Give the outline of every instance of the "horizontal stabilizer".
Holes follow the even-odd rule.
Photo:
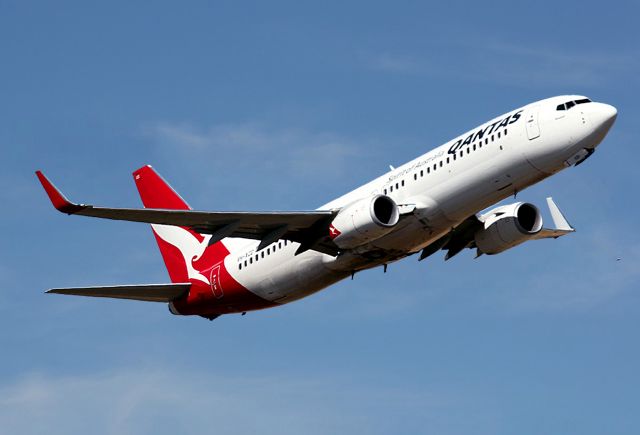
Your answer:
[[[66,288],[48,289],[47,293],[82,296],[101,297],[156,302],[170,302],[184,295],[191,287],[191,283],[177,283],[173,284],[155,284],[88,287]]]

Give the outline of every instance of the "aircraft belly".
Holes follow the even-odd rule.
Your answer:
[[[433,193],[446,217],[453,221],[459,222],[476,213],[512,195],[519,190],[531,184],[527,181],[533,176],[541,176],[523,157],[507,152],[505,154],[472,167],[461,173],[457,174],[435,188]]]
[[[327,268],[324,257],[330,257],[312,250],[302,254],[285,258],[280,264],[260,266],[244,283],[248,289],[263,299],[281,304],[305,297],[322,289],[348,276],[348,274],[336,272]]]
[[[428,227],[423,222],[416,218],[407,218],[407,225],[403,228],[388,235],[372,243],[372,247],[379,249],[398,255],[413,253],[421,249],[423,245],[439,237],[441,232],[450,230],[449,221],[437,221],[431,220]]]
[[[354,271],[363,270],[394,262],[420,251],[423,248],[444,235],[451,229],[451,222],[445,219],[431,221],[428,227],[416,217],[407,217],[402,228],[373,242],[343,253],[335,258],[326,259],[326,266],[333,271],[340,273],[350,273]]]

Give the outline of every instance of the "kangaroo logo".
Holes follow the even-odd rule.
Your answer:
[[[210,279],[199,271],[195,269],[193,263],[201,259],[209,245],[209,241],[212,235],[203,235],[203,240],[199,241],[192,233],[182,227],[155,224],[151,226],[156,235],[164,241],[178,249],[181,253],[184,259],[189,279],[198,280],[208,285],[211,285]]]
[[[329,236],[332,240],[336,238],[341,235],[341,232],[332,225],[334,224],[331,224],[329,228]]]

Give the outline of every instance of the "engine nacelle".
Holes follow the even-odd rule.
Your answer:
[[[379,194],[374,196],[356,201],[344,207],[334,219],[330,228],[330,236],[338,247],[346,249],[354,248],[379,238],[389,233],[398,222],[400,214],[397,204],[388,196]]]
[[[541,215],[537,207],[532,204],[520,202],[495,208],[485,215],[484,228],[475,233],[475,241],[476,245],[481,252],[485,254],[497,254],[520,244],[528,240],[538,233],[542,228],[543,224]]]

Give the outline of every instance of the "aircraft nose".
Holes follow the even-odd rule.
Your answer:
[[[592,103],[592,109],[589,115],[594,127],[602,132],[606,133],[611,127],[615,121],[617,117],[617,109],[613,106],[608,104],[602,103]]]

